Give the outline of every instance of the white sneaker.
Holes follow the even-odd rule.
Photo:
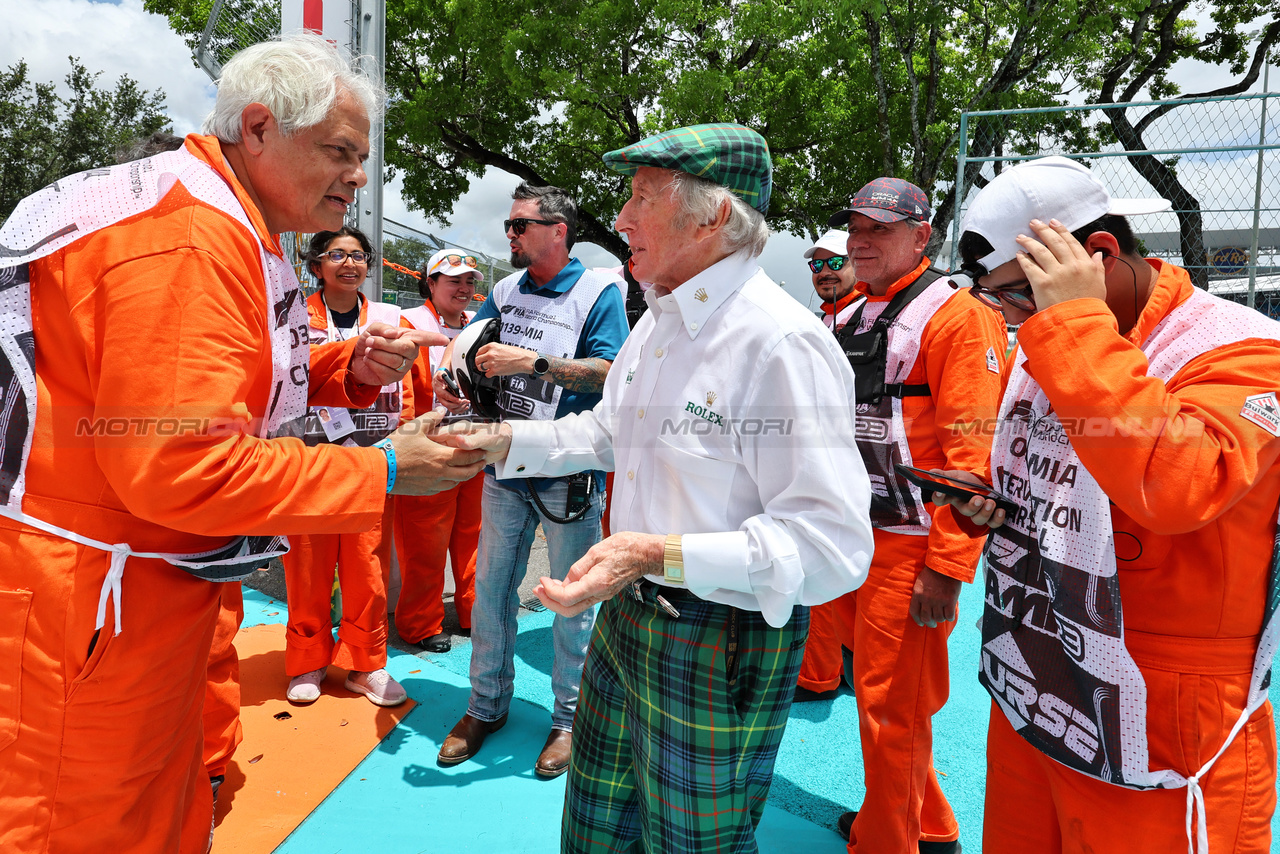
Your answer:
[[[326,674],[326,668],[321,668],[292,678],[289,684],[286,696],[289,701],[296,704],[310,704],[317,700],[321,693],[319,686]]]
[[[380,706],[396,706],[406,701],[407,694],[400,684],[383,668],[369,672],[350,671],[345,683],[346,689],[363,694],[372,702]]]

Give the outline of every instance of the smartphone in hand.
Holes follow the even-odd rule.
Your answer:
[[[901,464],[895,464],[895,469],[899,475],[922,490],[927,501],[931,498],[931,493],[936,492],[967,501],[975,497],[993,500],[997,508],[1005,511],[1007,518],[1015,515],[1019,506],[1017,501],[985,485],[974,484],[925,470]]]
[[[454,377],[451,369],[442,369],[441,374],[443,383],[448,391],[455,397],[461,399],[465,399]]]

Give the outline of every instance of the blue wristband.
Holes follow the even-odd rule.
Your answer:
[[[386,493],[391,493],[396,481],[397,471],[396,458],[394,448],[389,438],[376,442],[374,446],[380,448],[384,453],[387,463],[387,474]]]

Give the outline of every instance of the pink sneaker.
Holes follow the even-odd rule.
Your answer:
[[[369,672],[350,671],[345,683],[346,689],[363,694],[372,702],[380,706],[395,706],[407,701],[407,694],[400,684],[383,668]]]
[[[312,703],[320,697],[320,684],[326,675],[326,668],[321,668],[292,678],[289,684],[286,696],[290,702],[303,705]]]

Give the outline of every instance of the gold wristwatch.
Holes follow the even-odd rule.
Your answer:
[[[670,584],[684,584],[685,580],[681,539],[681,535],[671,534],[666,537],[663,556],[663,573],[664,581]]]

